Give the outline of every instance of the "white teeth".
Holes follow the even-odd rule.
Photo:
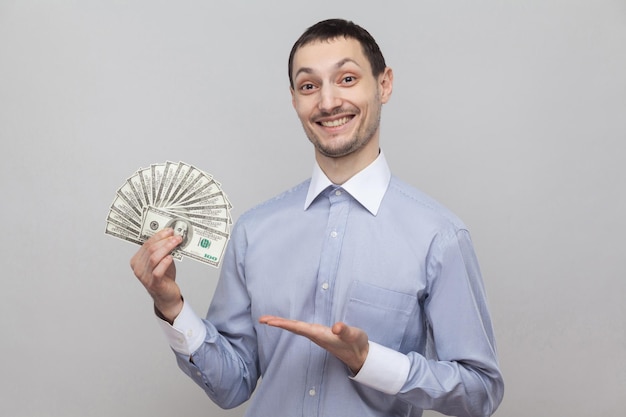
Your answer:
[[[322,126],[327,127],[337,127],[345,124],[351,119],[348,117],[343,117],[343,118],[332,121],[327,121],[321,122]]]

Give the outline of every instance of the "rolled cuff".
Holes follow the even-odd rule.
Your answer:
[[[387,394],[394,395],[398,393],[405,383],[408,377],[410,369],[410,360],[406,355],[378,344],[370,341],[368,355],[361,369],[352,379],[362,384]]]
[[[171,348],[175,351],[184,355],[189,356],[199,348],[206,338],[206,328],[203,321],[195,313],[185,301],[182,309],[171,326],[167,321],[157,318],[159,324],[162,329]]]

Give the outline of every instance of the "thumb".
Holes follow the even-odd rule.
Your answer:
[[[342,322],[338,322],[333,325],[331,329],[333,333],[341,339],[345,341],[346,340],[350,337],[351,329],[349,326]]]

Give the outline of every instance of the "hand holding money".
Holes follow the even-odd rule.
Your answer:
[[[130,242],[141,245],[152,236],[166,228],[174,229],[174,234],[182,236],[182,241],[171,253],[174,258],[180,260],[184,256],[218,268],[230,234],[230,228],[232,221],[230,214],[231,205],[220,185],[211,175],[191,165],[181,162],[166,162],[139,169],[119,188],[109,211],[105,233]]]
[[[176,274],[176,268],[171,253],[183,240],[182,236],[175,234],[173,229],[167,228],[155,234],[143,244],[139,250],[132,258],[130,264],[135,275],[144,286],[153,299],[155,307],[168,322],[172,323],[182,308],[182,298],[180,289],[175,282]]]
[[[230,213],[231,205],[218,182],[209,174],[183,162],[166,162],[137,170],[118,190],[108,214],[105,233],[142,246],[131,260],[131,268],[153,299],[158,314],[171,323],[180,312],[183,305],[180,288],[176,283],[176,270],[174,259],[180,260],[183,256],[218,267],[230,235],[231,218]]]

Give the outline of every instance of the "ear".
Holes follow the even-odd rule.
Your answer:
[[[293,87],[290,86],[290,92],[292,100],[292,105],[294,108],[294,109],[296,108],[295,97],[295,93]]]
[[[382,74],[380,74],[378,80],[379,84],[381,101],[384,105],[390,99],[393,89],[393,72],[390,67],[386,67]]]

